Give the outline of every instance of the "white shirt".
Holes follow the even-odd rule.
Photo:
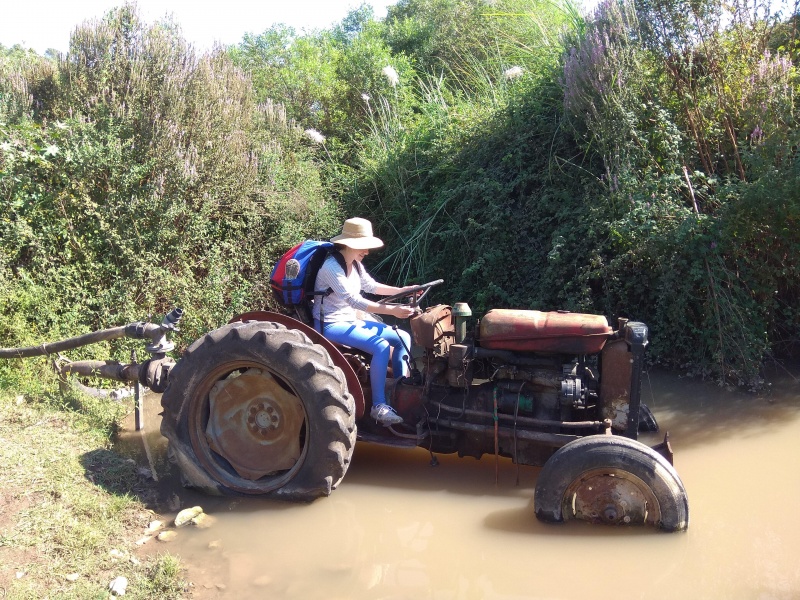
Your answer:
[[[368,301],[362,296],[362,292],[374,293],[377,283],[366,271],[362,265],[353,265],[350,270],[350,274],[346,275],[343,269],[333,256],[328,256],[317,274],[314,291],[322,291],[330,288],[334,291],[321,301],[320,296],[314,297],[313,318],[320,320],[320,303],[324,311],[324,321],[328,323],[338,321],[358,321],[356,310],[366,311],[369,306]]]

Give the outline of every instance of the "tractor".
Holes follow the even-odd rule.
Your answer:
[[[413,343],[409,376],[396,378],[388,373],[386,396],[405,422],[386,428],[370,418],[369,358],[353,349],[331,343],[311,326],[302,310],[293,315],[267,311],[244,313],[192,343],[177,362],[166,354],[175,347],[167,340],[183,313],[174,309],[161,324],[136,323],[48,345],[0,351],[0,357],[49,354],[101,339],[125,336],[149,339],[150,360],[124,365],[94,360],[60,365],[62,373],[90,374],[140,383],[162,394],[162,434],[168,439],[170,457],[178,464],[186,485],[214,494],[262,496],[305,502],[330,494],[344,480],[357,440],[396,447],[423,447],[433,455],[450,453],[478,458],[486,454],[510,458],[514,463],[542,467],[533,493],[536,518],[552,523],[577,520],[614,525],[646,525],[665,531],[682,531],[688,528],[688,501],[685,488],[673,466],[669,438],[652,448],[636,440],[640,431],[657,429],[657,423],[639,396],[649,331],[645,323],[619,318],[613,327],[604,316],[557,311],[494,309],[475,320],[467,303],[421,307],[430,289],[443,282],[438,280],[381,301],[411,304],[417,311],[409,320]]]

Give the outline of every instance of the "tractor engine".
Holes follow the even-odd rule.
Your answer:
[[[647,333],[645,325],[620,320],[618,331],[614,331],[603,316],[571,313],[516,310],[493,310],[488,312],[469,335],[461,320],[464,306],[452,307],[439,305],[412,319],[411,326],[415,344],[425,348],[425,354],[416,363],[421,366],[423,386],[399,385],[395,391],[400,412],[413,412],[427,423],[432,444],[438,452],[450,451],[472,456],[498,452],[524,464],[542,464],[562,442],[560,435],[588,435],[610,431],[635,438],[638,431],[639,376]]]

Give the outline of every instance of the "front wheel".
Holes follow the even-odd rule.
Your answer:
[[[618,525],[649,525],[665,531],[682,531],[688,528],[688,501],[685,489],[674,468],[660,455],[642,443],[624,437],[597,435],[573,441],[559,449],[545,464],[537,480],[534,503],[537,518],[546,522],[582,520],[594,523]]]
[[[191,345],[171,373],[169,385],[162,397],[163,415],[161,430],[170,443],[170,449],[188,485],[211,493],[267,495],[305,501],[329,494],[340,483],[349,465],[356,438],[354,399],[348,392],[343,373],[333,363],[324,348],[312,343],[304,333],[269,322],[236,322],[209,333]]]

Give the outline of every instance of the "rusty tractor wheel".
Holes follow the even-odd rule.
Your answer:
[[[559,449],[545,464],[538,477],[534,497],[535,512],[538,519],[547,522],[582,520],[594,523],[618,525],[649,525],[665,531],[682,531],[688,528],[688,501],[685,489],[674,468],[660,455],[642,443],[624,437],[597,435],[573,441]]]
[[[186,484],[210,493],[267,495],[291,500],[308,501],[330,493],[340,483],[349,465],[356,438],[354,400],[348,391],[342,371],[334,365],[325,349],[312,343],[302,332],[268,322],[236,322],[210,332],[190,346],[171,373],[169,385],[162,397],[163,415],[161,430],[170,443],[170,453],[181,469]]]

